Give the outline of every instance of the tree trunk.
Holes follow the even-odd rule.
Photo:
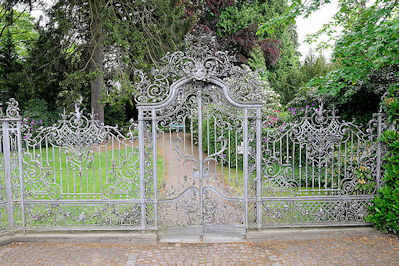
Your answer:
[[[96,118],[102,122],[104,122],[104,105],[101,103],[102,93],[104,85],[104,73],[103,75],[104,67],[104,34],[103,30],[101,17],[100,13],[101,5],[100,0],[90,0],[91,4],[92,20],[90,28],[91,32],[91,50],[90,66],[89,68],[90,72],[94,72],[95,76],[91,79],[90,83],[91,87],[91,108],[96,116]]]

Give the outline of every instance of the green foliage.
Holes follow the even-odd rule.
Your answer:
[[[335,45],[333,57],[334,69],[326,74],[312,79],[305,85],[309,89],[316,90],[318,95],[324,98],[328,103],[339,107],[341,117],[348,119],[354,118],[359,122],[364,123],[370,119],[373,112],[378,111],[379,99],[391,85],[399,83],[399,60],[399,47],[397,43],[399,36],[398,6],[396,1],[381,0],[373,1],[354,1],[338,0],[339,9],[330,23],[326,25],[313,38],[325,32],[332,39],[336,38],[337,28],[342,29],[342,33]],[[293,1],[287,12],[277,19],[282,23],[291,18],[302,14],[309,15],[324,3],[318,0],[313,0],[304,4],[300,1]],[[357,107],[355,111],[353,106]]]
[[[376,228],[385,232],[399,234],[399,131],[396,123],[399,119],[398,105],[399,99],[399,86],[393,86],[389,89],[389,93],[384,101],[384,108],[388,115],[389,121],[394,129],[390,129],[385,131],[382,136],[382,140],[385,144],[387,148],[387,152],[384,158],[384,177],[383,175],[384,186],[380,189],[378,194],[373,201],[369,209],[369,213],[367,220],[375,225]]]
[[[315,78],[322,76],[326,74],[334,69],[334,65],[330,63],[328,63],[326,58],[322,55],[318,55],[318,56],[312,53],[309,53],[305,58],[303,63],[302,63],[299,71],[300,71],[303,84],[306,84],[310,79]]]
[[[399,132],[391,130],[389,130],[383,133],[383,140],[386,144],[388,148],[388,151],[385,157],[386,162],[384,166],[385,170],[384,175],[384,179],[385,185],[379,190],[379,194],[375,198],[372,205],[369,209],[369,214],[366,221],[373,223],[376,228],[385,232],[390,233],[399,234]]]
[[[284,104],[293,99],[296,92],[301,84],[301,73],[298,68],[299,64],[299,61],[294,64],[289,63],[295,56],[291,54],[293,57],[287,55],[288,51],[284,51],[274,67],[267,67],[266,61],[263,55],[258,47],[255,47],[252,51],[249,59],[248,64],[252,69],[256,69],[263,70],[261,74],[262,79],[268,82],[268,86],[276,93],[280,96],[278,101]],[[269,97],[264,100],[269,101]],[[297,61],[297,58],[294,60]]]
[[[33,41],[37,40],[39,35],[34,26],[32,22],[32,17],[26,12],[21,12],[11,9],[8,14],[6,8],[0,4],[0,14],[6,14],[4,15],[0,15],[0,30],[3,32],[0,35],[0,47],[6,47],[10,37],[14,45],[16,54],[20,57],[24,57],[27,56],[29,43]]]
[[[221,6],[220,12],[213,11],[211,20],[206,21],[211,30],[215,31],[227,47],[231,50],[235,50],[238,54],[241,62],[250,64],[254,70],[254,54],[259,53],[254,50],[262,50],[264,59],[265,78],[267,79],[274,91],[281,95],[281,103],[286,103],[292,99],[298,87],[300,75],[298,71],[299,63],[299,55],[297,51],[297,35],[294,21],[274,28],[273,32],[264,32],[255,34],[258,26],[284,13],[288,7],[288,1],[273,0],[271,1],[257,1],[236,1]],[[215,26],[210,22],[215,21]],[[259,55],[255,55],[260,59]]]
[[[221,13],[217,25],[217,34],[221,37],[225,35],[231,35],[238,31],[247,27],[252,24],[259,24],[265,22],[268,18],[264,15],[270,8],[264,3],[262,4],[258,1],[252,1],[250,2],[238,3],[238,4],[225,8]]]
[[[256,24],[259,25],[265,23],[275,17],[277,17],[286,11],[288,1],[261,1],[257,0],[255,1],[238,1],[233,5],[227,7],[221,11],[217,25],[217,32],[220,36],[231,35],[238,31],[247,27],[252,24]],[[290,23],[283,26],[284,27],[275,28],[273,33],[267,32],[259,33],[259,39],[272,38],[280,38],[283,33],[295,23]]]
[[[31,18],[28,13],[22,13],[11,9],[7,10],[0,5],[0,26],[1,33],[0,36],[0,89],[4,93],[3,98],[16,97],[22,88],[21,84],[26,77],[24,71],[25,60],[24,56],[26,56],[29,43],[35,41],[37,37],[37,33],[34,28]]]
[[[304,61],[301,65],[299,69],[300,76],[297,80],[301,83],[299,84],[300,89],[296,92],[295,96],[288,105],[291,112],[295,112],[296,115],[304,115],[300,112],[303,108],[310,107],[314,107],[319,104],[319,95],[314,87],[308,87],[304,85],[313,78],[317,78],[324,75],[329,72],[333,70],[335,66],[332,64],[327,62],[324,56],[321,55],[317,56],[311,53],[307,55]]]
[[[386,96],[383,103],[383,107],[386,114],[389,122],[393,124],[395,127],[398,122],[399,114],[399,99],[398,94],[399,96],[399,84],[394,84],[389,87],[387,97]]]
[[[8,32],[4,37],[3,44],[0,48],[0,88],[5,95],[2,97],[5,98],[14,97],[19,87],[19,83],[23,76],[21,72],[23,66],[22,62],[18,59],[18,55],[16,53],[15,44],[12,39],[11,34]]]
[[[39,126],[47,127],[52,125],[60,119],[59,113],[61,113],[61,110],[57,110],[57,112],[49,110],[48,104],[45,100],[41,99],[32,99],[24,104],[23,109],[22,115],[24,118],[24,122],[27,123],[33,127],[36,128]]]
[[[384,75],[386,71],[395,75],[396,71],[388,69],[390,66],[398,64],[399,47],[396,42],[399,38],[399,32],[397,29],[399,26],[399,21],[395,16],[378,23],[375,21],[381,18],[375,16],[372,9],[362,14],[362,18],[358,22],[349,32],[344,33],[340,40],[336,44],[334,52],[334,60],[340,67],[327,75],[313,80],[309,85],[314,86],[319,88],[320,93],[327,94],[331,97],[335,98],[338,103],[344,103],[349,101],[360,89],[371,90],[381,93],[382,89],[373,84],[373,78],[377,79],[379,75]]]
[[[104,123],[107,125],[113,125],[124,126],[128,120],[128,118],[126,114],[126,102],[119,102],[112,105],[106,105],[104,109],[105,113],[104,114]]]
[[[0,5],[0,88],[8,93],[3,98],[16,97],[23,107],[31,98],[44,99],[48,104],[50,111],[55,111],[56,106],[70,107],[81,95],[84,97],[83,104],[89,106],[93,78],[104,76],[103,100],[109,103],[105,112],[111,124],[120,124],[127,121],[126,112],[132,114],[134,106],[130,81],[134,78],[134,68],[152,69],[153,63],[167,52],[177,50],[182,44],[185,35],[197,17],[185,14],[185,6],[180,2],[173,0],[127,1],[111,1],[95,0],[89,1],[67,0],[59,0],[45,11],[48,21],[45,26],[33,25],[31,18],[27,12],[23,13],[17,12],[15,4],[29,1],[10,1],[6,11]],[[104,71],[93,71],[92,62],[97,55],[94,48],[99,46],[101,41],[95,43],[99,36],[92,36],[97,22],[103,34],[104,60],[98,64],[104,66]],[[129,100],[129,110],[124,110],[118,102]],[[123,115],[117,116],[116,110],[123,111]],[[115,90],[115,84],[119,85],[120,90]],[[97,15],[100,21],[94,21]]]

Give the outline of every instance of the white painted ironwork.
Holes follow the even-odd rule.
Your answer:
[[[365,132],[354,124],[340,120],[334,110],[324,110],[322,105],[317,108],[308,109],[303,117],[279,127],[270,128],[262,115],[262,84],[257,73],[238,65],[227,53],[213,51],[211,38],[198,39],[188,51],[168,54],[158,68],[147,74],[138,70],[137,92],[134,96],[137,102],[139,114],[137,123],[132,121],[127,129],[103,125],[91,114],[85,114],[78,103],[72,113],[64,113],[54,126],[35,128],[19,115],[18,103],[12,98],[1,118],[0,230],[15,228],[76,229],[80,230],[101,229],[156,230],[179,227],[195,228],[202,236],[211,231],[232,231],[244,233],[247,229],[282,226],[351,225],[364,224],[368,206],[381,183],[381,162],[383,147],[379,141],[384,125],[384,115],[378,112]]]

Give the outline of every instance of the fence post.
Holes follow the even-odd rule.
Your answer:
[[[243,127],[243,131],[244,148],[243,161],[244,181],[244,192],[245,212],[245,228],[247,231],[248,227],[248,148],[248,108],[244,108]]]
[[[21,134],[21,120],[17,121],[17,146],[19,174],[20,187],[21,203],[20,202],[21,211],[22,225],[25,230],[25,214],[24,195],[24,183],[23,164],[22,141]]]
[[[11,229],[15,227],[14,214],[14,207],[12,187],[11,166],[10,142],[9,127],[9,121],[8,121],[4,119],[2,122],[3,145],[4,166],[5,174],[5,180],[6,192],[7,204],[8,224],[8,228]]]
[[[139,166],[140,188],[140,192],[141,214],[141,228],[144,230],[146,226],[146,216],[145,195],[145,186],[144,182],[145,172],[145,158],[144,127],[144,116],[143,111],[140,107],[139,112],[138,118],[139,136]]]
[[[382,150],[381,138],[382,132],[382,113],[378,112],[380,113],[377,113],[377,154],[376,176],[376,185],[377,193],[380,188],[381,182],[381,178]]]
[[[154,225],[157,230],[158,228],[158,201],[157,192],[158,194],[157,187],[157,138],[157,134],[156,123],[157,125],[156,116],[156,110],[152,108],[152,137],[153,161],[153,178],[154,198]]]
[[[257,225],[258,229],[261,229],[262,225],[262,201],[261,203],[262,189],[261,166],[261,162],[262,158],[261,157],[262,153],[261,148],[261,129],[262,131],[261,124],[261,108],[257,108],[256,117],[256,181],[257,179],[256,187],[257,185],[256,194],[257,192],[256,199],[257,221]]]

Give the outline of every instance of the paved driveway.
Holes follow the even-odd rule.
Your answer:
[[[123,243],[111,243],[37,242],[13,243],[0,247],[0,265],[399,265],[399,241],[397,237],[372,232],[364,235],[352,236],[334,236],[330,238],[301,240],[274,240],[258,242],[225,243],[177,244],[162,243],[155,245],[142,245]]]

